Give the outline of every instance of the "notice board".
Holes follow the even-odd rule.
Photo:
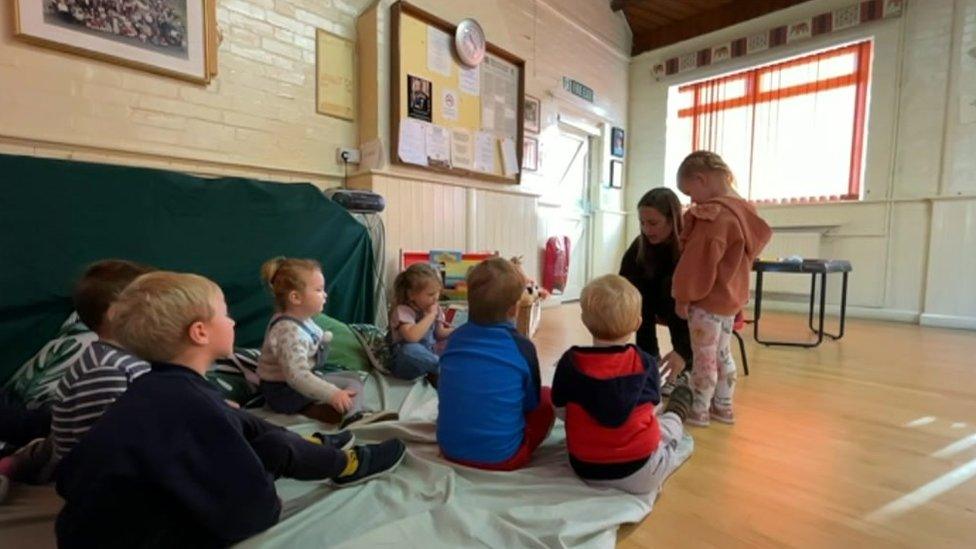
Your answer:
[[[507,183],[519,183],[522,163],[524,68],[523,60],[488,42],[484,59],[478,67],[469,68],[458,59],[454,49],[454,37],[456,26],[403,1],[391,5],[391,162],[452,174]]]

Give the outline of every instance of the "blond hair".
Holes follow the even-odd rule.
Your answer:
[[[395,308],[400,305],[408,304],[410,300],[409,293],[425,288],[427,284],[433,283],[441,286],[441,279],[437,271],[429,263],[416,263],[409,266],[395,277],[393,288],[393,302],[391,307]]]
[[[216,283],[202,276],[193,274],[158,271],[139,276],[122,291],[114,305],[114,314],[111,319],[113,335],[124,347],[139,357],[149,361],[168,361],[184,350],[188,343],[188,329],[194,322],[210,320],[214,315],[213,301],[221,294],[221,289]]]
[[[276,257],[265,262],[261,268],[261,278],[269,287],[274,297],[276,309],[280,311],[286,309],[288,305],[288,296],[292,291],[303,292],[306,288],[306,282],[303,275],[322,271],[321,264],[316,260],[280,257]]]
[[[735,187],[735,177],[727,163],[716,153],[710,151],[700,150],[691,153],[683,160],[678,169],[677,178],[679,184],[684,179],[696,174],[709,174],[718,173],[722,175],[726,184],[731,188]]]
[[[523,275],[511,261],[498,257],[493,257],[483,261],[474,267],[467,275],[469,318],[479,324],[490,324],[509,320],[508,312],[520,299],[525,289],[525,279]]]
[[[615,274],[608,274],[595,279],[585,286],[580,297],[583,323],[594,337],[605,340],[616,340],[635,332],[640,327],[642,298],[638,290],[627,279]]]

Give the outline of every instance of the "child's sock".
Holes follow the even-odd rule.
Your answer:
[[[343,471],[339,475],[340,477],[347,476],[352,474],[358,469],[359,465],[359,458],[357,453],[354,448],[352,448],[345,451],[347,458],[347,464]]]

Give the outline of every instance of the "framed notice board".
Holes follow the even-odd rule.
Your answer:
[[[522,159],[524,72],[523,60],[488,42],[484,59],[479,66],[472,68],[460,62],[453,46],[456,26],[401,0],[391,6],[391,162],[450,174],[516,184],[520,182]]]

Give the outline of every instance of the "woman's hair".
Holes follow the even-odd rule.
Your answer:
[[[683,229],[682,208],[677,195],[671,190],[665,187],[659,187],[650,190],[642,196],[638,203],[638,211],[642,208],[652,208],[665,217],[671,226],[672,232],[671,238],[665,243],[670,253],[670,261],[676,263],[680,255],[680,241],[679,237]],[[638,238],[637,263],[649,277],[655,269],[655,260],[652,256],[651,245],[642,233]]]
[[[409,303],[409,293],[417,290],[432,282],[441,285],[441,279],[437,271],[429,263],[414,263],[396,276],[393,286],[393,299],[392,308]]]
[[[265,262],[261,268],[261,278],[269,287],[274,297],[276,308],[283,311],[288,305],[288,294],[293,291],[303,292],[306,286],[304,275],[322,270],[321,265],[318,261],[307,259],[301,259],[281,257],[276,257]]]
[[[727,163],[722,159],[720,155],[710,151],[699,150],[691,153],[683,160],[678,169],[677,176],[678,182],[695,174],[718,172],[724,175],[726,184],[733,189],[735,185],[735,177]]]

